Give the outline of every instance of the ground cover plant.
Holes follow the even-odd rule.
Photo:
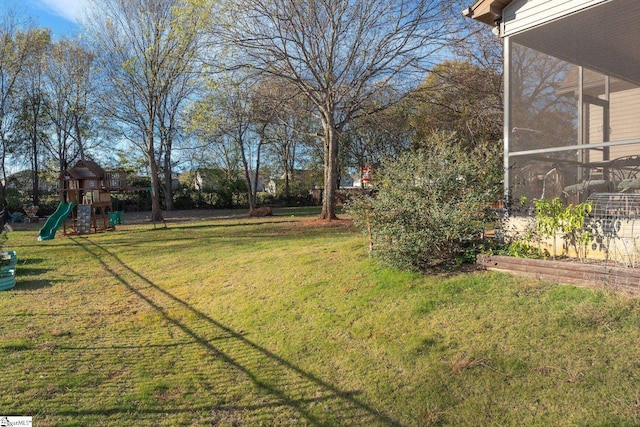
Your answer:
[[[369,258],[366,239],[343,221],[328,227],[290,211],[276,210],[274,218],[228,218],[170,224],[166,230],[148,224],[123,226],[117,232],[36,242],[37,230],[18,230],[10,234],[7,247],[19,253],[17,288],[0,293],[0,414],[31,415],[37,426],[74,425],[358,426],[493,425],[638,425],[640,421],[640,301],[600,290],[555,285],[496,273],[478,272],[444,275],[422,275],[383,268]]]

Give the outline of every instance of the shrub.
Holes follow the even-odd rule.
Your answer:
[[[592,238],[592,234],[588,227],[584,227],[589,215],[593,208],[590,201],[576,205],[569,204],[567,207],[558,197],[553,199],[542,199],[534,201],[536,212],[536,222],[538,231],[542,236],[553,239],[553,257],[556,258],[556,234],[561,232],[561,236],[565,242],[563,250],[567,253],[570,246],[573,249],[578,257],[582,260],[587,257],[588,245]]]
[[[370,236],[370,244],[374,249],[373,253],[387,263],[404,269],[423,270],[441,263],[454,260],[462,254],[468,255],[470,242],[479,240],[490,213],[489,205],[497,198],[501,188],[500,181],[502,171],[499,144],[491,145],[481,144],[472,149],[465,149],[455,134],[434,133],[421,150],[404,153],[397,161],[385,162],[375,179],[376,197],[364,196],[352,199],[347,208],[357,226]]]

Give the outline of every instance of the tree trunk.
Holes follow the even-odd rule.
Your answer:
[[[256,167],[253,178],[252,183],[252,192],[253,202],[255,207],[258,207],[258,200],[257,196],[258,190],[259,170],[259,166],[260,148],[258,148]]]
[[[4,202],[6,199],[5,185],[4,185],[7,181],[6,164],[5,160],[7,155],[6,140],[4,137],[4,132],[0,136],[0,142],[2,145],[2,156],[0,159],[0,166],[2,170],[2,179],[0,182],[0,202]],[[0,116],[0,130],[2,127],[2,122],[3,124],[2,116]]]
[[[74,128],[76,136],[76,143],[77,143],[80,156],[80,159],[84,161],[85,160],[84,143],[82,139],[81,129],[80,128],[79,121],[76,117],[74,120]]]
[[[338,219],[335,212],[336,197],[337,193],[338,173],[338,147],[339,133],[332,120],[323,121],[325,153],[324,158],[324,192],[322,209],[320,218],[329,221]]]
[[[285,188],[284,192],[286,200],[290,202],[291,196],[290,185],[290,181],[289,177],[290,171],[288,168],[285,168]]]
[[[147,130],[147,152],[146,154],[149,162],[149,166],[151,183],[151,193],[152,221],[157,222],[164,221],[159,200],[159,188],[160,188],[157,163],[155,157],[155,149],[153,139],[153,129]]]
[[[173,198],[172,175],[172,170],[170,148],[169,143],[167,143],[166,149],[164,157],[164,170],[165,192],[164,191],[166,210],[171,211],[174,209],[173,204]]]
[[[159,184],[158,169],[155,161],[150,160],[149,164],[150,168],[151,180],[151,197],[152,217],[152,221],[157,222],[164,221],[159,200]]]
[[[248,206],[250,214],[253,213],[256,207],[254,196],[253,187],[251,176],[248,163],[245,156],[244,149],[245,148],[241,148],[242,153],[245,179],[247,184]]]
[[[35,206],[39,205],[39,173],[38,154],[37,133],[37,128],[38,127],[34,126],[33,134],[32,149],[32,154],[33,158],[32,162],[33,170],[33,187],[32,189],[33,193],[32,197],[33,205]]]

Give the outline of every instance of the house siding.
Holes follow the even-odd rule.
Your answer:
[[[509,36],[532,28],[549,22],[562,17],[605,2],[615,0],[515,0],[503,9],[502,14],[502,36]]]
[[[623,141],[627,140],[640,139],[640,89],[634,89],[612,94],[611,104],[612,103],[611,141]],[[638,152],[625,154],[640,154]]]
[[[640,88],[633,89],[616,92],[611,93],[610,126],[610,141],[614,142],[636,140],[640,141]],[[588,139],[590,143],[599,143],[603,142],[602,131],[602,107],[590,106],[590,117],[588,131]],[[615,146],[610,148],[610,158],[613,159],[625,156],[636,155],[640,155],[639,147],[636,143],[631,145]],[[602,160],[602,152],[591,151],[589,161],[595,161]]]
[[[611,132],[610,136],[612,141],[625,141],[636,140],[640,141],[640,88],[636,89],[628,90],[617,93],[613,93],[611,99]],[[640,150],[638,144],[632,144],[623,146],[611,147],[611,159],[627,156],[640,155]]]

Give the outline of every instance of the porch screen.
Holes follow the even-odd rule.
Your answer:
[[[533,199],[559,197],[567,203],[583,203],[592,193],[621,192],[640,192],[640,87],[636,84],[543,53],[512,41],[506,45],[509,50],[507,71],[509,108],[506,116],[508,168],[506,177],[512,208],[527,207]]]

